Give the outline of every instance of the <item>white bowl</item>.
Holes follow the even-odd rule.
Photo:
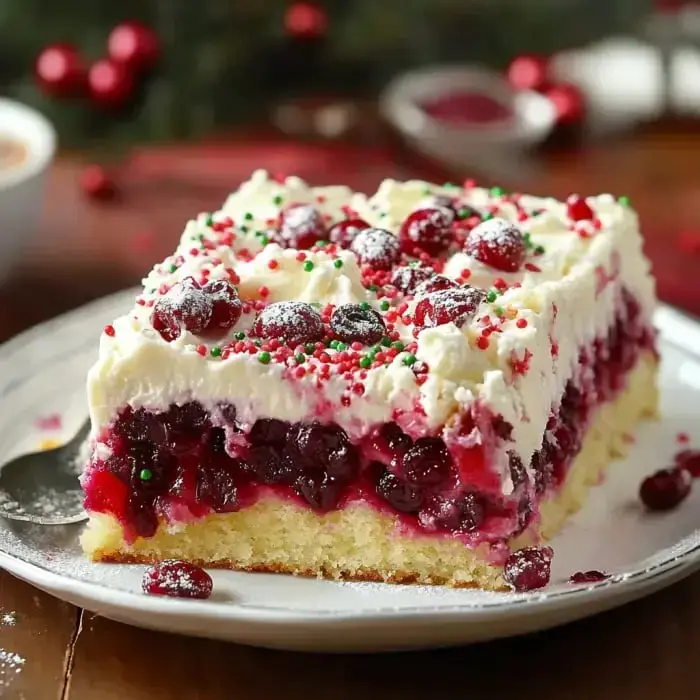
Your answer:
[[[397,128],[416,149],[455,168],[465,168],[483,165],[503,157],[509,158],[544,140],[555,124],[555,110],[549,99],[532,91],[515,92],[500,74],[485,68],[460,65],[429,67],[401,75],[389,84],[380,97],[380,109],[384,117]],[[477,92],[491,97],[511,110],[513,117],[494,122],[457,125],[433,118],[420,105],[425,102],[458,91]]]
[[[0,168],[0,274],[5,273],[17,260],[34,233],[40,218],[47,171],[54,155],[56,144],[56,134],[49,121],[36,111],[20,103],[0,97],[0,141],[8,140],[23,145],[26,150],[23,160],[16,165]]]

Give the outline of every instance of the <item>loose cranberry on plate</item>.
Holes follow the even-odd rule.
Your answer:
[[[316,309],[308,303],[296,301],[284,301],[274,303],[269,305],[258,314],[253,326],[253,332],[260,338],[270,339],[274,338],[284,342],[291,346],[320,341],[324,336],[324,326],[320,315]]]
[[[549,547],[526,547],[512,553],[506,561],[504,568],[504,580],[516,591],[521,592],[539,589],[544,587],[550,582],[551,564],[553,556],[553,550]]]
[[[464,248],[467,253],[484,264],[498,270],[506,272],[517,272],[525,261],[527,251],[523,235],[519,228],[504,219],[494,218],[483,222],[474,228],[467,237]]]
[[[661,469],[644,479],[640,487],[639,495],[645,506],[651,511],[666,511],[675,508],[689,495],[691,488],[691,476],[686,470],[682,469]]]
[[[400,240],[388,231],[376,228],[369,228],[359,232],[352,242],[350,248],[357,256],[360,263],[368,265],[377,270],[390,270],[398,261],[400,257]]]
[[[211,596],[213,585],[212,579],[204,569],[184,561],[170,560],[165,560],[150,567],[145,571],[142,582],[142,588],[145,593],[152,595],[198,599],[205,599]]]
[[[602,582],[610,578],[610,575],[597,570],[590,570],[586,571],[575,572],[568,581],[573,584],[586,584]]]
[[[409,255],[414,255],[417,249],[435,257],[447,249],[452,239],[450,227],[455,218],[454,210],[444,207],[435,207],[419,209],[413,212],[406,218],[401,227],[400,234],[401,245],[404,252]]]

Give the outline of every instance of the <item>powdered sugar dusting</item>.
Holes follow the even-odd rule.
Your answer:
[[[288,301],[271,304],[260,313],[254,327],[255,332],[259,337],[283,339],[291,345],[320,340],[324,334],[323,324],[320,315],[313,306],[305,302]]]
[[[4,649],[0,649],[0,697],[22,671],[25,663],[25,658],[16,653]]]
[[[351,249],[358,257],[361,263],[368,264],[377,269],[390,269],[400,256],[400,241],[391,233],[383,229],[375,228],[369,228],[359,232],[352,242]]]

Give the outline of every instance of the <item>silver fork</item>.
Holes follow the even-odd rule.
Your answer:
[[[81,522],[89,517],[83,508],[83,494],[79,483],[76,462],[80,449],[90,431],[89,419],[81,427],[75,436],[66,444],[56,448],[23,455],[8,462],[0,468],[0,517],[10,520],[22,521],[45,525],[64,525]]]

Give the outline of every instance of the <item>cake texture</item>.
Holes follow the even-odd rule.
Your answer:
[[[152,270],[132,310],[104,330],[98,360],[88,376],[92,454],[82,477],[90,519],[81,542],[94,560],[140,562],[176,558],[207,566],[350,579],[503,588],[502,565],[510,551],[549,539],[585,500],[588,487],[601,479],[610,461],[621,455],[638,421],[656,413],[656,357],[652,324],[655,292],[633,208],[609,195],[559,201],[475,187],[386,180],[371,197],[340,187],[311,187],[296,177],[274,178],[259,170],[216,211],[188,222],[176,252]]]

